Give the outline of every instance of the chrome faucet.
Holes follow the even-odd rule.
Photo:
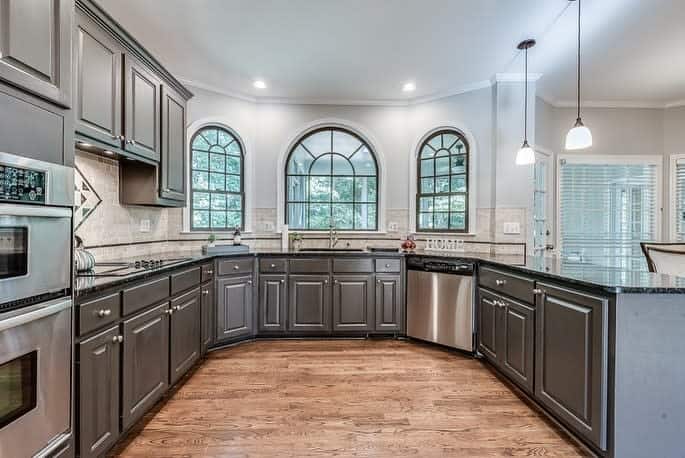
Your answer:
[[[329,244],[328,248],[331,249],[335,247],[339,241],[336,229],[334,224],[332,222],[329,227]]]

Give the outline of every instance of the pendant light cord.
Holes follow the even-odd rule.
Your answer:
[[[581,116],[581,0],[577,0],[578,2],[578,32],[577,36],[578,40],[577,55],[577,119],[580,120]]]
[[[525,50],[525,73],[524,82],[525,86],[524,93],[524,134],[524,143],[528,144],[527,143],[527,113],[528,91],[528,47]]]

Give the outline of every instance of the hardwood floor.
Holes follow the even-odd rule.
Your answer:
[[[210,353],[207,360],[158,412],[154,412],[142,429],[132,432],[114,454],[126,457],[267,457],[351,456],[398,457],[537,455],[584,456],[584,451],[576,446],[566,435],[525,403],[480,362],[455,353],[416,343],[390,340],[298,341],[281,340],[256,342]]]

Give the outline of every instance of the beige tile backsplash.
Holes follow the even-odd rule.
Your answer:
[[[119,165],[117,161],[84,152],[76,151],[76,165],[102,198],[102,202],[76,231],[98,260],[145,256],[177,250],[198,251],[205,242],[207,235],[183,233],[183,210],[175,208],[169,209],[131,206],[122,206],[119,202],[118,186],[119,182]],[[479,208],[476,212],[476,235],[450,238],[464,238],[466,251],[475,252],[522,253],[525,249],[518,244],[525,242],[530,226],[527,220],[526,209],[512,208]],[[386,222],[397,224],[397,231],[372,235],[339,233],[340,240],[338,247],[364,248],[368,246],[398,247],[409,231],[409,211],[405,209],[386,209]],[[266,229],[277,227],[277,212],[275,208],[254,208],[252,212],[253,233],[244,236],[244,243],[255,249],[277,249],[281,246],[280,234]],[[324,247],[328,245],[327,234],[304,234],[304,247]],[[521,234],[505,235],[503,231],[503,222],[520,222]],[[150,220],[150,232],[140,232],[141,220]],[[426,235],[417,236],[417,244],[420,249],[425,245]]]

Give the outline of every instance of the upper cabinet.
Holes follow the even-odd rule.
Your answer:
[[[95,152],[109,151],[117,157],[125,157],[134,161],[123,161],[121,167],[120,200],[123,204],[184,207],[186,196],[186,102],[193,95],[179,82],[112,18],[91,0],[77,0],[76,31],[74,47],[75,129],[79,148]]]
[[[74,0],[0,0],[0,79],[40,97],[67,108],[71,105],[71,37],[73,24]]]

